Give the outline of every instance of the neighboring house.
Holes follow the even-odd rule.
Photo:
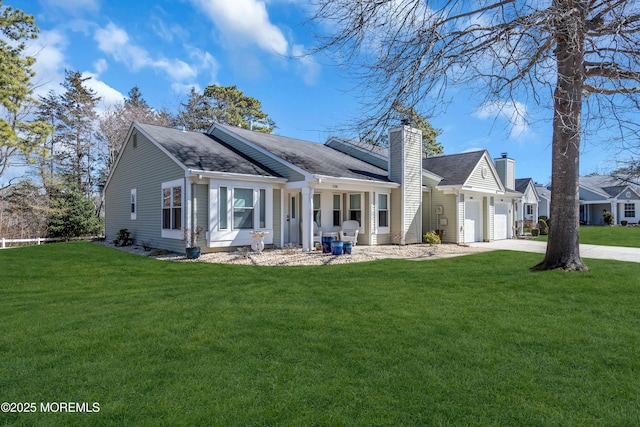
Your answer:
[[[337,138],[331,138],[325,145],[217,124],[206,134],[184,131],[152,125],[133,123],[105,186],[105,232],[108,240],[114,239],[120,229],[129,229],[137,243],[184,253],[183,229],[204,228],[204,233],[198,243],[204,251],[249,245],[252,241],[251,230],[268,231],[264,242],[279,247],[289,244],[300,245],[305,252],[313,248],[314,220],[324,232],[337,232],[346,219],[360,222],[359,244],[419,243],[425,231],[437,229],[444,231],[444,241],[461,243],[514,237],[513,225],[517,217],[517,204],[523,194],[505,188],[488,153],[484,151],[422,159],[420,131],[404,125],[389,131],[389,148],[367,147]]]
[[[540,200],[533,179],[529,178],[515,179],[515,190],[523,195],[520,202],[518,211],[523,215],[517,219],[526,220],[530,220],[537,224],[539,213],[539,202]]]
[[[622,220],[626,220],[630,224],[638,223],[640,219],[640,186],[624,179],[610,176],[596,175],[580,176],[579,183],[580,215],[580,220],[583,224],[594,225],[604,225],[604,211],[612,212],[614,219],[614,224],[620,224]]]
[[[551,192],[549,186],[543,186],[536,183],[535,189],[539,199],[538,208],[538,216],[545,216],[548,218],[550,215],[550,210]]]

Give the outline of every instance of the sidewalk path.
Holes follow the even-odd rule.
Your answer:
[[[582,244],[580,246],[580,257],[587,258],[608,259],[622,261],[640,263],[640,248],[619,247]],[[500,250],[509,250],[529,252],[545,253],[547,243],[538,241],[518,239],[509,239],[507,240],[501,240],[490,242],[477,242],[467,244],[471,247]]]

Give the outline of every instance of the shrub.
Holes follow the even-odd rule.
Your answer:
[[[613,225],[614,219],[613,215],[611,212],[607,211],[605,211],[603,215],[604,224],[607,225]]]
[[[428,243],[431,245],[436,244],[440,244],[441,242],[440,236],[434,231],[430,231],[423,236],[424,242]]]
[[[542,235],[548,235],[549,231],[549,227],[547,221],[541,217],[540,217],[538,221],[538,227],[541,236]]]
[[[622,226],[626,226],[628,223],[628,221],[626,220],[621,220],[621,224]]]
[[[48,226],[48,231],[49,237],[69,239],[76,237],[100,234],[103,227],[102,222],[95,214],[95,207],[92,201],[85,197],[83,193],[77,190],[69,189],[71,190],[59,190],[52,193],[52,208]]]
[[[127,229],[120,229],[116,238],[113,242],[115,246],[129,246],[133,245],[134,241],[129,230]]]

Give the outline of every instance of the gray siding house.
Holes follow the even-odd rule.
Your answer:
[[[640,222],[640,185],[625,178],[600,175],[587,175],[579,178],[580,219],[582,223],[590,225],[604,225],[604,219],[603,213],[607,211],[612,213],[614,218],[614,224],[619,224],[624,220],[631,224],[636,224]]]
[[[406,125],[389,130],[389,148],[372,147],[333,137],[323,144],[256,132],[217,123],[205,134],[139,123],[133,123],[105,186],[105,233],[108,240],[114,239],[120,229],[129,229],[136,243],[179,252],[185,251],[184,230],[203,229],[198,244],[206,251],[250,245],[253,231],[266,231],[265,243],[279,247],[289,244],[298,245],[305,251],[313,250],[315,224],[323,233],[337,233],[345,220],[356,220],[360,225],[357,243],[370,245],[394,243],[408,244],[421,242],[425,231],[442,230],[444,241],[460,243],[513,237],[514,213],[522,194],[505,187],[494,164],[486,151],[422,159],[420,131]]]

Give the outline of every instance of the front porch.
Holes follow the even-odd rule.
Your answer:
[[[283,245],[300,245],[304,253],[314,250],[314,244],[323,234],[337,236],[345,221],[355,221],[359,224],[357,241],[357,245],[375,245],[392,243],[391,220],[393,216],[391,202],[392,194],[399,185],[392,183],[379,185],[374,189],[368,186],[354,184],[350,185],[337,182],[324,182],[312,187],[306,185],[299,188],[286,188],[282,190]]]

